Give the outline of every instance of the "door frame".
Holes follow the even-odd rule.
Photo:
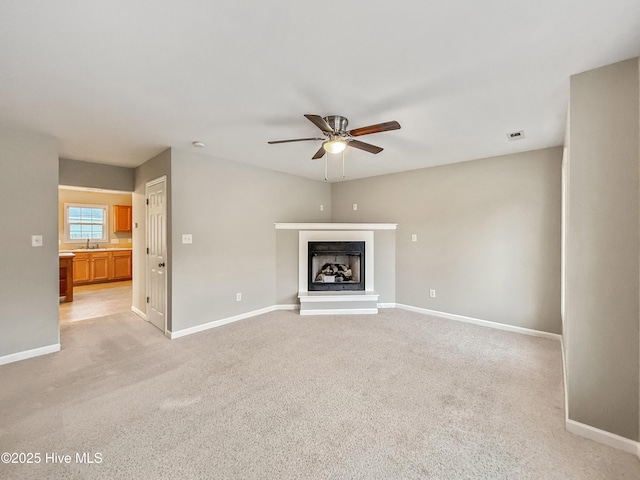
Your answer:
[[[145,297],[149,299],[150,291],[150,262],[148,253],[149,243],[149,188],[160,183],[164,182],[165,186],[164,218],[165,226],[162,230],[165,238],[163,240],[166,249],[167,249],[166,255],[168,258],[168,246],[167,239],[168,235],[167,228],[167,204],[168,196],[166,192],[167,178],[166,174],[162,176],[145,183],[145,265],[146,293]],[[167,323],[168,287],[168,274],[165,273],[164,290],[164,331],[165,337],[168,333]],[[149,317],[150,317],[148,309],[149,302],[145,303],[146,316],[146,320],[150,322]],[[165,272],[169,270],[169,263],[167,257],[167,267]]]

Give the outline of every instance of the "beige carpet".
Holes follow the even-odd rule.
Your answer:
[[[640,479],[640,461],[635,457],[565,432],[560,346],[557,342],[396,310],[385,310],[376,316],[300,317],[296,312],[275,312],[169,342],[158,330],[129,313],[62,325],[62,352],[0,367],[0,452],[39,452],[43,458],[39,465],[0,465],[0,478],[155,479],[219,478],[232,479],[418,479]],[[72,455],[72,464],[45,464],[44,455],[51,452]],[[76,464],[75,452],[101,455],[100,464]]]

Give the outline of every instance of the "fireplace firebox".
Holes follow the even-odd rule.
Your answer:
[[[365,291],[365,242],[361,241],[320,242],[310,241],[308,245],[308,291]]]

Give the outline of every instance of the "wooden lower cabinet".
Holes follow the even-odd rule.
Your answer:
[[[132,278],[131,255],[131,250],[116,251],[86,252],[75,252],[73,271],[74,272],[73,281],[74,285],[107,282],[112,281],[127,280]]]
[[[59,259],[59,296],[64,297],[64,302],[73,302],[73,265],[74,255],[70,254],[60,254]]]
[[[91,281],[94,282],[98,282],[107,281],[111,279],[109,269],[111,252],[100,252],[98,253],[91,253],[91,270],[92,274]]]
[[[111,253],[111,263],[110,267],[111,273],[111,278],[114,280],[123,280],[132,278],[132,272],[131,251],[118,251]]]
[[[92,275],[91,274],[91,254],[82,252],[83,253],[75,253],[73,264],[73,281],[74,285],[91,282]]]

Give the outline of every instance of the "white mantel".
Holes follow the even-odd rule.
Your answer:
[[[394,223],[275,223],[275,228],[285,230],[396,230],[398,224]]]
[[[377,313],[377,302],[379,297],[374,288],[374,230],[393,230],[397,229],[397,224],[384,223],[276,223],[275,228],[281,230],[299,230],[298,272],[299,298],[301,307],[300,314],[305,315],[348,313],[358,314],[367,313]],[[308,292],[308,245],[309,241],[365,241],[365,291]]]

